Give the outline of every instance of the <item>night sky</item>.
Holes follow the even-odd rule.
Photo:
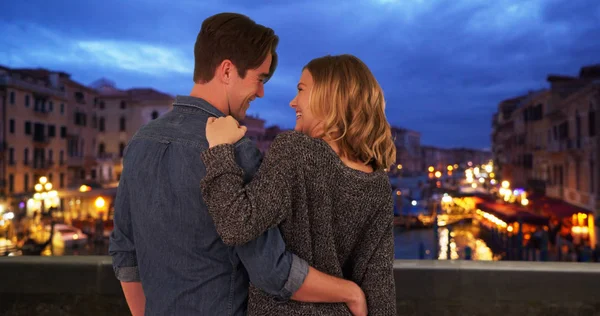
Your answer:
[[[77,81],[88,84],[102,77],[115,81],[119,88],[150,87],[172,94],[189,94],[192,84],[194,42],[203,20],[213,14],[226,11],[247,14],[257,22],[272,27],[280,37],[280,64],[273,78],[265,87],[266,97],[254,102],[249,112],[267,120],[268,125],[277,124],[290,129],[296,117],[288,105],[294,96],[301,69],[310,59],[328,54],[350,53],[360,58],[371,68],[386,94],[388,119],[392,124],[421,132],[422,144],[446,147],[490,147],[491,118],[499,101],[548,86],[545,80],[548,74],[577,75],[581,66],[600,63],[600,1],[571,0],[567,1],[543,0],[526,1],[450,0],[275,1],[117,0],[89,1],[7,0],[0,2],[0,64],[10,67],[40,67],[68,72]]]

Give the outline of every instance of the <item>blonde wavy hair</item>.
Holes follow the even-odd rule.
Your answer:
[[[314,83],[309,98],[309,107],[316,117],[322,120],[322,132],[314,137],[327,138],[335,142],[339,148],[341,156],[370,165],[376,170],[386,169],[396,160],[396,149],[392,138],[391,129],[385,114],[385,102],[382,89],[370,70],[360,59],[352,55],[326,56],[314,59],[303,68],[312,75]]]

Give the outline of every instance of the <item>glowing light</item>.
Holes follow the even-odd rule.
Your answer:
[[[493,179],[489,181],[491,182],[490,183],[493,185],[494,185],[498,182],[494,179]]]
[[[472,188],[477,188],[477,184],[476,183],[472,183],[471,187],[472,185]]]
[[[452,171],[453,170],[453,166],[449,165],[448,164],[447,169],[448,171]]]
[[[434,167],[432,166],[431,165],[428,169],[429,172],[434,172]]]
[[[507,229],[508,232],[512,232],[513,231],[513,227],[512,226],[508,226]]]
[[[98,208],[103,208],[105,205],[105,201],[102,197],[98,197],[95,201],[95,206]]]
[[[45,189],[49,191],[50,190],[52,189],[52,184],[49,182],[47,182],[44,186]]]
[[[482,183],[486,182],[485,181],[485,179],[483,178],[479,178],[479,182]]]
[[[509,182],[505,180],[506,181],[502,181],[502,184],[501,184],[503,188],[508,189],[510,185],[510,184]]]
[[[86,185],[81,185],[79,189],[80,192],[87,192],[91,190],[91,187]]]
[[[527,206],[529,203],[528,199],[525,198],[521,200],[521,204],[524,206]]]
[[[418,205],[417,204],[417,201],[415,200],[414,200],[410,203],[414,206]]]
[[[436,171],[435,173],[435,177],[440,178],[441,176],[441,172],[440,171]]]
[[[14,213],[10,212],[3,214],[3,219],[6,220],[12,220],[14,217]]]
[[[589,228],[586,226],[573,226],[572,228],[572,232],[576,234],[588,234],[589,232]]]
[[[397,167],[398,170],[401,170],[403,168],[401,164],[400,163]]]
[[[36,191],[42,191],[43,189],[43,188],[42,184],[39,184],[39,183],[34,186],[34,187]]]
[[[44,184],[48,182],[46,181],[48,181],[46,177],[40,177],[39,182],[40,183],[43,185]]]

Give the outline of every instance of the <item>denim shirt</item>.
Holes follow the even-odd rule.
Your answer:
[[[208,148],[205,132],[207,118],[225,116],[204,100],[188,96],[177,96],[172,110],[141,128],[126,147],[122,172],[115,202],[114,229],[110,237],[109,250],[116,276],[122,282],[141,282],[146,298],[146,315],[246,315],[249,282],[281,300],[287,300],[301,286],[308,272],[308,263],[288,251],[278,228],[271,229],[255,240],[242,246],[230,247],[224,244],[218,234],[201,195],[200,182],[206,172],[200,154]],[[245,170],[248,181],[258,169],[263,158],[255,144],[243,137],[236,145],[236,161]]]

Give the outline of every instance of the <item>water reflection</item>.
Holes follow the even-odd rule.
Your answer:
[[[424,229],[404,231],[398,228],[395,231],[395,259],[423,259],[454,260],[461,259],[482,260],[499,260],[500,256],[494,253],[480,237],[480,227],[470,224],[458,224],[450,226],[438,228],[438,241],[434,242],[436,237],[433,229]]]

